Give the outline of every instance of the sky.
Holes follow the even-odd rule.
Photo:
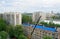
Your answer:
[[[32,12],[41,11],[48,12],[52,11],[56,12],[60,12],[60,0],[0,0],[0,12]]]

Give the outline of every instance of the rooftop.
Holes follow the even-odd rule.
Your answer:
[[[54,32],[56,32],[56,29],[55,28],[47,27],[41,25],[37,25],[36,28],[49,31]],[[24,26],[28,26],[32,25],[33,29],[35,25],[31,24],[23,24]]]

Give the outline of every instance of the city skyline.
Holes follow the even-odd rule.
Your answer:
[[[11,12],[9,11],[14,12],[30,12],[41,11],[48,12],[52,11],[56,12],[60,12],[59,10],[60,10],[59,6],[60,7],[59,3],[60,5],[60,0],[0,0],[0,12]]]

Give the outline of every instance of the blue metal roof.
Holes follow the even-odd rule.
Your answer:
[[[36,28],[37,28],[49,31],[56,32],[56,29],[54,28],[48,27],[37,25]]]
[[[49,31],[54,32],[56,32],[56,29],[55,28],[47,27],[41,25],[37,25],[36,28]],[[36,26],[32,24],[23,24],[24,26],[28,26],[32,25],[32,27]]]

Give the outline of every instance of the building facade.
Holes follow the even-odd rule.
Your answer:
[[[43,39],[45,37],[43,36],[48,36],[52,38],[53,39],[60,39],[60,28],[56,30],[55,28],[51,28],[42,26],[37,26],[34,31],[33,35],[31,37],[31,33],[33,29],[33,26],[24,25],[24,30],[27,36],[32,38],[33,39]]]
[[[20,12],[6,12],[4,13],[3,14],[3,18],[8,24],[15,25],[21,25],[22,23],[22,16]]]
[[[50,13],[38,12],[34,12],[32,16],[32,21],[35,22],[37,21],[40,16],[41,16],[41,20],[40,18],[41,21],[45,20],[49,19],[47,20],[51,19],[52,16],[56,16],[55,15],[54,13]]]
[[[40,15],[41,16],[41,20],[47,19],[46,18],[46,14],[42,12],[34,12],[32,16],[32,21],[35,22],[39,19]]]

